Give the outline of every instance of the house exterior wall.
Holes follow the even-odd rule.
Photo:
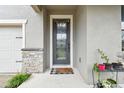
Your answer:
[[[108,55],[110,62],[115,62],[117,59],[117,52],[120,52],[121,50],[121,6],[79,6],[76,13],[76,50],[77,48],[76,55],[76,66],[80,72],[80,73],[82,76],[87,82],[88,83],[92,83],[92,72],[93,64],[97,62],[98,63],[103,63],[104,61],[99,59],[101,58],[100,57],[97,51],[97,49],[100,49],[104,51],[106,55]],[[122,82],[122,79],[124,79],[124,75],[123,77],[122,74],[119,74],[121,77],[120,81]],[[104,74],[103,76],[105,76]]]
[[[103,63],[105,61],[101,61],[98,56],[97,50],[95,49],[99,49],[103,50],[106,55],[108,55],[110,62],[115,62],[117,59],[117,52],[120,52],[121,50],[121,6],[87,6],[87,70],[88,76],[87,81],[90,82],[91,82],[92,78],[91,69],[92,71],[93,64],[97,62],[99,63]]]
[[[43,17],[45,13],[44,9],[41,13],[36,13],[31,6],[26,5],[16,6],[10,6],[12,5],[8,6],[8,5],[6,6],[0,6],[0,19],[5,20],[3,19],[8,20],[6,19],[10,20],[25,19],[28,21],[26,25],[26,33],[25,31],[26,35],[26,40],[25,44],[26,48],[41,48],[39,49],[43,50],[44,44],[43,42],[44,38],[44,33],[43,33],[45,29],[45,24],[43,24],[45,19],[44,17],[43,19]],[[33,60],[29,60],[31,58],[28,58],[23,52],[22,54],[23,56],[23,63],[27,64],[27,65],[23,65],[22,67],[22,71],[25,70],[27,70],[28,67],[29,69],[29,71],[38,72],[40,71],[41,72],[45,69],[46,65],[45,67],[45,62],[43,60],[43,52],[40,53],[40,58],[39,60],[37,57],[37,61],[32,58]],[[31,53],[35,55],[36,56],[34,57],[39,56],[39,54],[36,53],[38,52],[30,52],[29,55],[28,54],[27,52],[28,57],[31,54]],[[25,62],[28,60],[28,63],[30,61],[30,63],[28,64]],[[27,60],[25,60],[24,59],[27,59]],[[24,68],[26,67],[26,69]]]
[[[41,12],[41,14],[36,13],[32,8],[31,6],[25,5],[20,5],[16,6],[12,5],[13,6],[9,5],[5,5],[7,6],[3,5],[3,7],[1,4],[0,9],[0,19],[3,19],[1,20],[6,19],[27,19],[28,21],[26,25],[26,48],[43,48],[43,20],[42,22],[43,18],[43,12]]]
[[[48,61],[47,57],[48,53],[47,55],[47,38],[48,40],[47,35],[48,34],[47,31],[48,26],[47,23],[47,10],[44,8],[42,8],[43,16],[43,51],[44,49],[43,54],[43,66],[44,70],[46,70],[48,66],[47,65],[47,59]]]
[[[87,27],[86,29],[87,25],[87,15],[86,6],[80,6],[77,8],[76,17],[76,21],[75,25],[76,23],[76,28],[75,33],[76,31],[75,35],[76,33],[75,43],[76,41],[75,46],[76,46],[75,49],[76,51],[75,52],[76,56],[75,54],[76,60],[76,67],[79,71],[81,75],[82,75],[85,80],[86,80],[86,77],[84,76],[87,76],[87,70],[86,66],[87,58],[86,60],[87,54]]]
[[[69,12],[65,10],[66,11],[60,11],[48,12],[44,7],[42,11],[40,14],[36,13],[30,6],[23,5],[25,6],[0,6],[0,19],[26,19],[29,21],[26,25],[26,48],[44,48],[44,64],[43,62],[45,68],[49,67],[50,63],[50,18],[50,14],[73,14],[74,16],[74,24],[73,37],[74,44],[73,48],[74,54],[73,61],[74,59],[74,66],[78,69],[82,76],[87,82],[87,83],[91,83],[92,81],[92,75],[91,71],[92,71],[93,64],[97,62],[101,62],[98,57],[98,53],[97,53],[96,49],[101,49],[107,54],[110,59],[111,63],[117,59],[116,55],[117,52],[121,51],[121,6],[78,6],[78,7],[75,13],[75,11]],[[121,78],[124,79],[124,75],[120,74]]]

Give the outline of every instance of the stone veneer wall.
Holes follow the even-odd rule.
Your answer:
[[[28,49],[30,48],[25,48],[23,49],[22,50],[22,61],[23,59],[22,68],[22,72],[25,73],[39,73],[43,72],[43,53],[42,49],[38,48],[37,49],[35,48],[36,49],[32,48]]]

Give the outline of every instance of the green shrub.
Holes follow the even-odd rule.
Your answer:
[[[5,88],[16,88],[29,78],[31,75],[32,74],[20,73],[22,74],[18,74],[11,78],[11,79],[7,81],[7,86],[6,84]]]

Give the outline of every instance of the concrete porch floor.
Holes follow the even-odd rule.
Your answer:
[[[77,70],[78,69],[74,69],[74,74],[54,75],[50,75],[49,72],[50,74],[50,70],[49,70],[44,73],[37,74],[33,74],[32,77],[21,85],[20,84],[19,88],[89,88],[94,86],[87,85],[84,81],[83,78],[82,78]]]

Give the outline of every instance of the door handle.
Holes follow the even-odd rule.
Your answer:
[[[21,63],[23,61],[21,60],[17,60],[16,63]]]
[[[68,43],[68,50],[70,50],[70,43]]]
[[[16,39],[22,39],[24,37],[16,37]]]

